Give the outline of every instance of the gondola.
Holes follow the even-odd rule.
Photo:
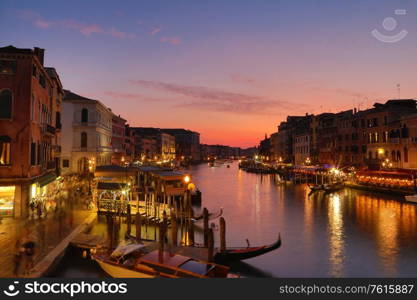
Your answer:
[[[343,183],[336,183],[334,184],[325,186],[324,190],[326,194],[330,193],[335,192],[344,188],[344,187]]]
[[[279,234],[278,240],[272,244],[256,247],[229,248],[222,252],[219,252],[215,254],[214,258],[216,262],[219,262],[226,263],[224,262],[243,260],[259,256],[277,249],[281,246],[281,238]]]

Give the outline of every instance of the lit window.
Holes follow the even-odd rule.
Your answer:
[[[15,186],[1,186],[0,189],[0,215],[3,216],[9,216],[13,215],[14,198],[15,194]]]
[[[16,72],[17,66],[17,62],[13,60],[0,60],[0,74],[15,74]]]

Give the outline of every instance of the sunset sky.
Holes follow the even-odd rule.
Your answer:
[[[41,47],[46,49],[45,64],[56,68],[66,89],[99,100],[127,119],[132,126],[142,126],[187,128],[201,133],[201,142],[246,147],[256,145],[265,133],[272,134],[279,123],[289,115],[338,111],[355,107],[366,108],[376,102],[398,97],[396,84],[401,84],[401,98],[417,98],[417,1],[310,1],[249,1],[239,0],[173,1],[16,1],[0,0],[0,46],[12,45],[23,48]],[[375,29],[386,35],[393,35],[403,30],[408,30],[407,37],[396,43],[385,43],[376,39],[370,32]],[[388,17],[393,17],[399,24],[391,31],[386,31],[381,22]],[[406,15],[395,15],[395,9],[406,9]]]

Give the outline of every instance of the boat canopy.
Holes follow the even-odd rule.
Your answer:
[[[146,246],[143,244],[123,244],[125,243],[121,244],[112,252],[111,257],[115,258],[119,258],[127,255],[144,247]]]

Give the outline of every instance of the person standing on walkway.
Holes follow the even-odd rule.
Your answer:
[[[25,272],[27,275],[34,266],[34,264],[35,246],[36,246],[35,239],[31,232],[29,228],[25,228],[25,232],[23,237],[22,240],[22,244],[21,251],[25,259]]]
[[[18,239],[17,239],[15,244],[14,263],[14,268],[13,273],[16,278],[19,274],[19,272],[22,260],[22,252],[21,241]]]

